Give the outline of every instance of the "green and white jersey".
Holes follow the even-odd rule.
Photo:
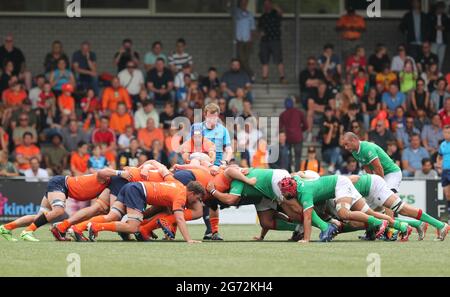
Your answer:
[[[276,200],[277,198],[272,187],[272,183],[273,169],[257,169],[253,168],[255,169],[250,169],[249,173],[246,177],[251,178],[255,177],[257,180],[255,186],[252,186],[240,181],[236,180],[232,181],[229,193],[234,195],[241,196],[241,199],[238,205],[256,204],[260,202],[262,198],[266,198],[272,200]]]
[[[309,181],[302,180],[297,176],[293,176],[297,183],[297,190],[298,194],[297,198],[299,202],[305,210],[313,207],[316,202],[332,199],[334,199],[336,194],[336,186],[338,179],[338,175],[331,175],[329,176],[324,176],[317,180]]]
[[[373,169],[371,162],[378,158],[379,159],[385,175],[391,173],[400,171],[400,169],[384,150],[377,145],[373,143],[365,141],[360,141],[360,146],[358,152],[352,152],[353,157],[364,166],[365,165],[369,166],[370,169]]]
[[[366,174],[360,176],[358,182],[355,184],[354,185],[358,192],[364,197],[369,197],[372,183],[372,175]]]

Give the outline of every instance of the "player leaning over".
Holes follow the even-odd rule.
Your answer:
[[[362,198],[361,194],[356,190],[349,178],[342,176],[333,175],[331,176],[326,176],[314,181],[303,181],[297,176],[283,178],[279,183],[279,187],[284,197],[288,200],[296,199],[303,208],[304,220],[303,219],[304,229],[304,239],[299,242],[309,242],[311,237],[311,224],[314,204],[321,201],[335,199],[337,213],[340,219],[347,221],[355,221],[365,223],[370,227],[376,229],[376,238],[380,237],[384,232],[388,226],[388,222],[368,215],[360,211],[351,211],[352,206]]]

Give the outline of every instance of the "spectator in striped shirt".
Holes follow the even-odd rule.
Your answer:
[[[176,43],[176,50],[168,58],[171,69],[174,73],[176,73],[182,70],[183,66],[183,65],[188,64],[193,65],[193,61],[191,55],[185,52],[186,44],[186,42],[183,38],[179,38]]]

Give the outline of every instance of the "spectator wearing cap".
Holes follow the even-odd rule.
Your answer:
[[[316,172],[320,175],[324,175],[324,170],[320,161],[317,157],[315,147],[311,146],[310,145],[307,149],[307,157],[306,159],[301,161],[301,163],[299,167],[299,170],[305,171],[306,170],[310,170]],[[297,171],[297,168],[294,170]]]
[[[79,125],[78,121],[74,119],[69,121],[68,125],[62,129],[63,143],[67,151],[71,152],[76,150],[77,146],[80,141],[88,142],[88,136]]]
[[[6,177],[10,177],[19,176],[19,173],[17,169],[14,165],[13,163],[8,160],[8,154],[5,150],[0,150],[0,176]]]
[[[347,176],[354,175],[360,175],[361,171],[358,165],[358,162],[355,160],[353,156],[349,156],[346,161],[345,166],[342,166],[341,168],[336,171],[336,175],[343,175]]]
[[[287,140],[285,131],[279,131],[278,143],[270,146],[269,151],[271,155],[278,155],[276,162],[273,162],[269,164],[270,168],[275,169],[283,169],[288,171],[292,171],[291,164],[292,159],[290,153],[289,146],[286,141]],[[274,150],[278,150],[278,153],[275,153]],[[275,148],[274,145],[278,145]]]
[[[19,170],[23,172],[24,171],[30,168],[30,162],[31,158],[36,157],[40,163],[42,158],[40,148],[33,144],[33,135],[29,132],[25,132],[23,135],[23,139],[22,144],[18,145],[15,150],[16,160],[18,164]]]
[[[99,128],[94,129],[91,136],[92,140],[91,140],[94,145],[101,144],[103,143],[107,145],[108,149],[108,151],[114,151],[116,146],[116,139],[114,131],[110,128],[109,127],[109,123],[110,121],[108,117],[104,116],[102,118],[101,116],[100,124]]]
[[[122,102],[121,101],[118,105],[117,111],[113,112],[110,119],[110,127],[117,135],[121,134],[125,132],[127,126],[132,126],[134,121],[132,116],[128,111],[126,105]]]
[[[369,132],[369,141],[373,142],[379,146],[384,150],[388,149],[387,148],[387,142],[390,141],[396,141],[395,137],[394,136],[391,132],[391,131],[387,129],[386,122],[386,120],[380,119],[375,121],[375,129]]]
[[[232,13],[234,17],[235,23],[235,36],[237,43],[237,58],[242,62],[242,67],[249,77],[254,77],[254,73],[250,66],[250,60],[251,50],[253,42],[253,33],[256,29],[255,18],[252,12],[248,11],[248,0],[240,0],[237,7],[233,6],[233,10]]]
[[[31,142],[33,143],[37,143],[37,133],[36,128],[31,125],[29,119],[29,115],[25,113],[22,113],[18,118],[18,124],[17,126],[13,128],[13,141],[15,146],[21,145],[23,142],[23,138],[24,134],[28,132],[29,133],[31,134]]]
[[[139,108],[134,115],[134,128],[138,130],[146,127],[148,119],[151,118],[155,121],[154,122],[159,124],[160,120],[160,116],[155,108],[153,100],[145,100],[143,103],[142,107]]]
[[[66,60],[62,58],[60,58],[57,63],[57,68],[50,73],[50,75],[49,80],[51,84],[54,91],[58,94],[59,94],[63,91],[62,88],[64,84],[71,84],[73,88],[76,84],[75,78],[72,72],[68,67]]]
[[[291,153],[291,157],[293,154],[295,162],[294,161],[295,168],[299,168],[301,159],[303,139],[303,134],[308,128],[307,120],[303,112],[299,109],[295,107],[294,98],[289,97],[284,100],[285,110],[280,115],[280,130],[286,132],[286,141],[289,147]]]
[[[50,173],[50,175],[62,175],[64,170],[67,168],[68,162],[68,153],[64,146],[62,142],[62,136],[59,134],[55,134],[50,137],[51,141],[51,145],[42,149],[42,153],[45,161],[45,166]]]
[[[120,81],[118,77],[114,77],[111,81],[111,86],[105,88],[103,92],[102,101],[102,107],[103,111],[109,114],[116,110],[119,102],[124,102],[128,110],[132,110],[132,101],[128,92],[125,88],[120,85]]]
[[[439,177],[437,172],[433,169],[433,165],[431,159],[427,158],[423,158],[421,164],[422,162],[422,165],[421,170],[417,170],[414,175],[414,178],[417,179],[438,179]]]
[[[119,72],[118,75],[119,81],[121,86],[125,88],[128,92],[132,99],[134,108],[136,109],[137,104],[139,101],[139,94],[142,89],[145,88],[145,84],[144,77],[141,70],[137,69],[137,65],[132,59],[126,63],[126,68]]]
[[[163,59],[159,58],[155,61],[155,66],[147,73],[146,86],[149,92],[150,98],[151,98],[158,102],[165,102],[172,99],[173,97],[174,79],[171,70],[165,67],[165,63]]]
[[[224,73],[221,79],[221,90],[225,99],[227,99],[235,97],[237,88],[241,88],[245,90],[246,98],[252,101],[251,87],[251,83],[250,76],[246,72],[241,69],[241,64],[240,60],[236,59],[232,59],[230,65],[230,69]]]
[[[127,38],[122,41],[122,44],[118,52],[115,53],[114,58],[114,63],[117,67],[117,73],[119,73],[124,69],[127,67],[127,63],[132,60],[137,66],[139,63],[139,53],[134,50],[132,40],[128,38]]]
[[[188,64],[193,65],[193,61],[192,56],[185,51],[186,47],[186,43],[185,39],[181,38],[179,38],[176,42],[176,46],[175,50],[168,58],[168,62],[171,69],[173,73],[176,73],[182,70],[183,65]]]
[[[144,63],[145,71],[147,72],[151,70],[154,66],[156,61],[158,58],[162,58],[165,62],[166,64],[168,63],[168,59],[166,55],[162,52],[163,46],[161,41],[156,41],[154,42],[153,42],[151,51],[146,53],[144,59]]]
[[[96,59],[96,53],[91,50],[89,42],[85,41],[81,43],[80,49],[73,53],[72,58],[72,68],[75,73],[77,77],[77,85],[83,90],[90,88],[92,88],[97,96],[99,95],[99,88],[97,68]]]
[[[421,170],[422,166],[421,162],[425,158],[431,157],[425,148],[421,146],[420,138],[420,134],[412,134],[410,141],[410,146],[404,149],[402,155],[402,160],[403,176],[409,177],[414,176],[416,171]]]
[[[202,129],[201,126],[196,126],[191,132],[191,138],[187,140],[181,145],[180,152],[185,163],[191,163],[199,165],[201,164],[201,161],[205,161],[209,163],[213,164],[216,158],[216,148],[213,142],[206,138]],[[196,159],[196,162],[191,162]]]
[[[30,166],[31,167],[24,171],[25,181],[28,182],[37,182],[41,181],[44,182],[48,182],[49,180],[49,176],[48,171],[42,168],[40,168],[40,162],[38,158],[37,157],[33,157],[29,160]]]
[[[219,90],[220,86],[220,81],[218,77],[217,69],[214,67],[209,67],[207,76],[202,79],[200,83],[200,86],[202,90],[205,95],[208,94],[210,90]]]
[[[144,149],[148,151],[152,150],[151,149],[152,144],[155,139],[159,140],[162,144],[164,141],[164,135],[162,129],[158,128],[157,126],[157,122],[155,122],[153,118],[151,118],[151,117],[147,119],[146,127],[138,130],[138,135],[137,137],[140,143],[140,146]]]
[[[60,96],[58,98],[58,108],[60,112],[61,118],[61,125],[64,126],[67,122],[69,119],[69,117],[75,114],[75,100],[72,95],[73,91],[73,86],[70,84],[64,84],[62,87],[62,92]]]
[[[399,28],[403,34],[406,34],[406,38],[408,45],[408,51],[415,59],[418,56],[422,43],[429,40],[430,36],[430,24],[428,15],[422,11],[421,2],[420,0],[411,0],[411,7],[410,11],[406,12],[403,17],[399,26]]]

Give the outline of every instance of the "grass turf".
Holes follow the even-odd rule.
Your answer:
[[[378,253],[381,257],[381,276],[450,276],[450,237],[443,242],[434,242],[434,229],[430,227],[425,241],[418,242],[416,233],[412,234],[409,242],[364,242],[356,239],[361,232],[341,234],[331,243],[312,242],[305,245],[285,240],[291,236],[289,232],[270,232],[264,242],[255,242],[250,239],[259,233],[259,227],[255,225],[221,225],[220,231],[226,242],[205,242],[195,245],[189,245],[181,241],[169,242],[162,241],[144,242],[121,242],[117,234],[106,232],[101,233],[97,243],[55,242],[46,226],[36,233],[41,242],[8,242],[0,237],[0,276],[65,276],[69,263],[66,259],[71,252],[81,255],[81,276],[365,276],[368,264],[367,257],[370,253]],[[190,225],[189,229],[193,238],[201,238],[205,227],[198,225]],[[18,237],[20,230],[15,230],[14,235]],[[313,238],[319,237],[316,232]]]

